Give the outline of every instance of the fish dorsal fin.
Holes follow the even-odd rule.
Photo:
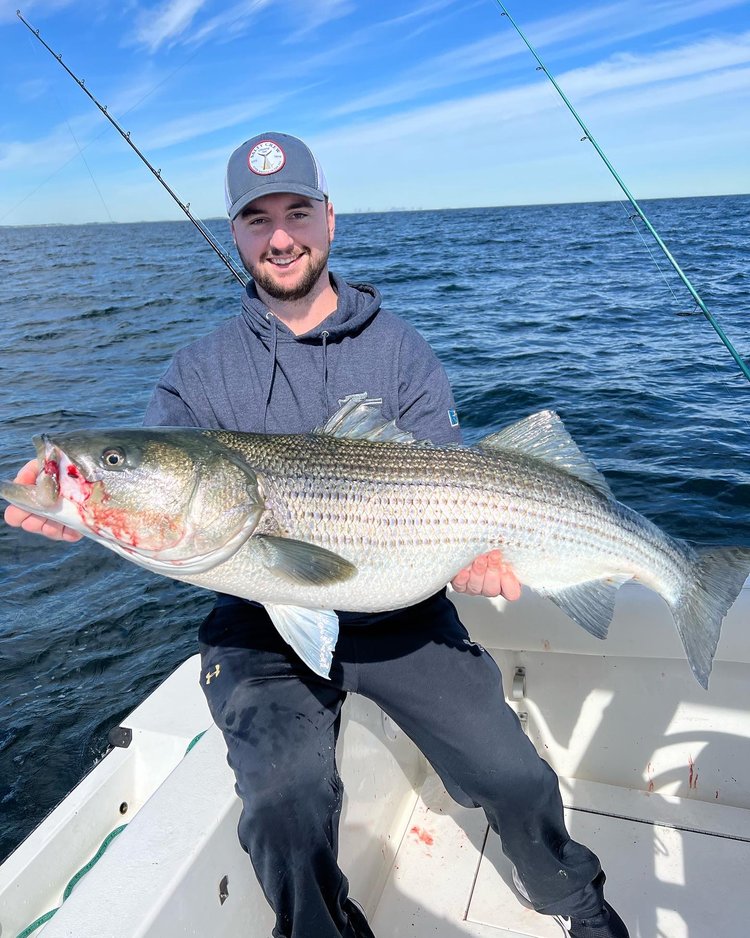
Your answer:
[[[370,399],[365,392],[351,395],[340,402],[341,406],[328,420],[323,427],[316,428],[313,432],[318,435],[326,435],[342,438],[367,440],[373,442],[389,442],[416,443],[412,434],[397,427],[395,420],[386,421],[381,411],[382,399]]]
[[[605,478],[577,445],[564,426],[559,416],[552,410],[542,410],[482,439],[477,447],[487,450],[514,451],[542,461],[585,482],[609,499],[615,499]]]

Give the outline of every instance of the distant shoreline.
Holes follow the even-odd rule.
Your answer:
[[[627,201],[623,198],[537,203],[512,203],[501,205],[488,205],[426,208],[416,207],[396,207],[380,210],[361,209],[352,211],[337,211],[337,217],[369,215],[387,215],[399,213],[415,213],[494,210],[501,209],[540,208],[558,206],[612,204]],[[179,223],[191,224],[187,218],[171,218],[131,221],[93,221],[69,223],[65,222],[56,222],[6,225],[0,223],[0,229],[107,226],[116,225],[137,225]],[[750,197],[750,192],[742,193],[727,193],[681,196],[663,196],[638,198],[639,203],[651,203],[680,200],[738,198]],[[223,223],[227,222],[226,216],[207,216],[200,219],[204,222],[212,222]]]

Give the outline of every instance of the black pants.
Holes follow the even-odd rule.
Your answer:
[[[342,704],[348,692],[360,693],[377,703],[415,742],[459,801],[482,807],[539,912],[582,918],[601,910],[603,875],[596,855],[571,839],[565,827],[557,777],[523,733],[517,717],[504,700],[500,671],[490,655],[471,640],[444,592],[417,605],[358,624],[356,617],[343,616],[330,681],[315,676],[280,637],[261,607],[223,596],[201,627],[202,685],[215,721],[224,734],[243,807],[238,835],[252,862],[262,888],[277,917],[274,938],[356,938],[373,934],[348,900],[348,883],[337,862],[338,830],[343,787],[334,758]]]

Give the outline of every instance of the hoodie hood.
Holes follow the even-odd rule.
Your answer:
[[[296,337],[260,300],[252,284],[243,295],[243,311],[179,351],[159,382],[146,414],[147,426],[190,426],[267,433],[307,433],[323,424],[339,408],[339,402],[351,394],[362,393],[382,401],[384,419],[396,419],[418,439],[429,439],[437,443],[452,443],[461,440],[447,377],[429,346],[413,327],[381,307],[380,293],[368,284],[350,285],[332,273],[331,282],[338,296],[337,308],[313,330]]]
[[[313,366],[327,410],[335,409],[336,396],[331,394],[329,386],[329,344],[337,344],[345,337],[359,333],[380,310],[381,298],[379,291],[369,284],[350,285],[331,272],[331,284],[338,298],[336,309],[317,326],[304,334],[297,335],[275,316],[258,295],[254,282],[250,281],[243,296],[242,318],[269,353],[263,386],[263,433],[269,430],[269,412],[280,359],[288,357],[287,353],[281,354],[278,346],[294,344],[308,347],[317,361],[317,366]],[[310,374],[310,381],[316,381],[315,376]]]
[[[338,297],[337,307],[326,319],[313,329],[301,335],[296,335],[272,313],[259,296],[252,279],[248,284],[242,299],[242,316],[249,327],[269,349],[273,341],[273,332],[277,333],[276,341],[311,342],[320,343],[324,336],[328,342],[334,342],[346,335],[351,335],[361,330],[377,313],[381,306],[381,294],[375,287],[367,283],[349,284],[335,274],[330,273],[331,284]]]

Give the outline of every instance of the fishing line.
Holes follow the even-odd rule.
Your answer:
[[[229,253],[222,247],[209,230],[190,210],[190,203],[184,203],[162,176],[161,169],[156,169],[131,138],[130,131],[125,131],[119,123],[108,111],[107,105],[102,105],[85,85],[85,79],[79,78],[62,60],[62,55],[54,51],[41,36],[39,30],[34,28],[28,23],[18,9],[17,16],[32,34],[47,50],[78,85],[148,168],[196,228],[239,283],[245,288],[250,278],[235,263]]]
[[[588,140],[595,149],[618,184],[639,217],[655,240],[657,244],[688,290],[698,306],[736,362],[745,378],[750,382],[750,369],[735,348],[713,315],[706,306],[700,296],[647,217],[566,95],[501,0],[495,0],[502,11],[501,15],[506,17],[538,63],[538,69],[544,73],[556,90],[584,133],[582,140]]]
[[[679,299],[674,290],[665,272],[662,268],[656,255],[654,254],[652,246],[646,240],[641,229],[636,223],[638,216],[632,214],[621,200],[617,202],[622,208],[638,235],[644,247],[663,279],[674,300],[676,305],[680,304]]]
[[[84,155],[77,138],[67,118],[65,118],[65,123],[75,143],[78,150],[78,154],[83,162],[90,176],[92,182],[97,192],[106,212],[110,222],[115,223],[113,218],[99,186],[98,185],[90,166]]]
[[[82,148],[73,131],[66,117],[65,122],[77,147],[78,152],[66,160],[48,176],[0,216],[0,224],[13,214],[24,204],[80,156],[87,168],[111,222],[115,223],[91,170],[82,152],[87,149],[106,132],[106,128],[103,129],[92,138]],[[61,101],[54,92],[61,114],[63,110]],[[124,113],[127,114],[141,103],[140,101]],[[31,38],[27,36],[30,48],[34,48]],[[144,98],[148,96],[149,92]]]
[[[64,121],[73,140],[78,151],[78,155],[84,164],[88,172],[94,187],[101,201],[110,222],[114,224],[114,220],[100,188],[97,183],[92,170],[84,155],[80,144],[67,117],[64,117]],[[54,90],[52,92],[57,102],[61,115],[63,112],[63,108],[62,103]],[[27,40],[30,46],[33,47],[31,37],[27,36]]]
[[[169,81],[201,51],[199,47],[174,69],[152,87],[132,105],[121,114],[123,118],[136,109],[161,86]],[[76,159],[75,155],[64,162],[38,185],[0,217],[0,223],[15,211]],[[81,154],[106,133],[107,128],[105,127],[96,134],[81,149],[79,145],[79,154]],[[248,12],[264,3],[264,0],[258,0],[249,7]],[[240,19],[244,17],[244,13],[229,24],[229,29]],[[31,29],[32,33],[38,38],[39,31]],[[31,38],[27,36],[30,46],[33,46]],[[22,19],[21,13],[17,9],[17,16]]]

